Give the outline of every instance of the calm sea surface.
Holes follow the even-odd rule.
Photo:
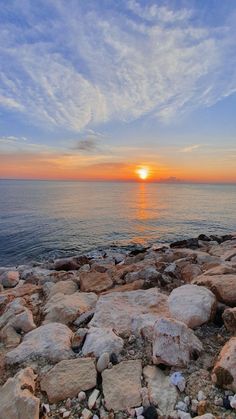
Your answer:
[[[155,242],[166,242],[185,237],[192,237],[202,233],[208,234],[212,233],[221,234],[236,231],[236,185],[206,185],[172,184],[118,183],[89,182],[15,181],[1,180],[0,185],[0,265],[18,264],[34,260],[40,260],[51,257],[69,255],[111,245],[126,245],[131,242],[145,244]]]

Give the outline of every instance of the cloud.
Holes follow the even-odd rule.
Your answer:
[[[120,9],[114,6],[106,8],[106,1],[101,8],[97,2],[85,2],[54,0],[48,2],[23,0],[5,6],[6,19],[0,28],[1,45],[0,58],[0,105],[6,108],[21,112],[21,116],[35,124],[71,130],[78,133],[88,128],[111,121],[130,121],[147,116],[167,122],[197,108],[211,106],[236,91],[236,55],[234,19],[227,21],[220,27],[210,27],[194,18],[196,11],[186,7],[174,9],[172,3],[165,2],[163,7],[149,1],[144,4],[137,0],[122,1]],[[18,15],[17,19],[12,19],[12,14]],[[11,18],[8,23],[7,16]]]
[[[184,148],[183,147],[180,151],[184,153],[189,153],[197,149],[200,149],[198,148],[202,146],[200,144],[196,144],[194,145],[188,146]]]
[[[98,145],[94,138],[88,137],[88,138],[80,140],[78,140],[73,148],[80,151],[90,152],[97,151],[98,147]]]

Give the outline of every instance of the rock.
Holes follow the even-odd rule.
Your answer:
[[[203,349],[202,345],[198,338],[194,334],[192,330],[187,327],[184,323],[170,319],[161,318],[155,323],[154,328],[153,355],[153,362],[156,364],[164,364],[174,366],[186,366],[193,355],[197,356]]]
[[[142,280],[147,284],[152,284],[153,286],[157,285],[158,281],[161,277],[161,275],[154,266],[147,266],[145,267],[144,267],[138,271],[134,272],[130,272],[125,275],[125,282],[127,283],[131,283],[138,280]]]
[[[179,287],[173,290],[168,298],[169,310],[171,314],[174,318],[183,322],[190,328],[195,328],[213,319],[216,309],[216,299],[213,293],[206,288],[196,285],[188,284]]]
[[[149,288],[151,289],[125,292],[116,292],[100,296],[97,302],[95,314],[90,324],[91,326],[98,327],[110,327],[115,329],[119,333],[131,333],[132,325],[132,321],[137,318],[138,315],[149,313],[156,315],[156,320],[160,314],[165,314],[168,312],[167,301],[167,297],[155,288]]]
[[[188,407],[185,402],[181,401],[179,401],[176,405],[175,407],[176,409],[181,411],[186,412],[188,411]]]
[[[113,332],[112,328],[99,328],[91,327],[88,332],[82,350],[84,356],[88,355],[92,355],[98,357],[105,352],[119,354],[123,348],[124,344],[123,340],[119,337]]]
[[[29,367],[19,371],[13,378],[9,378],[5,384],[0,388],[0,419],[39,419],[39,412],[40,400],[33,395],[35,388],[35,381],[36,377],[32,369]]]
[[[75,351],[80,349],[85,339],[86,335],[88,331],[88,329],[84,328],[79,328],[75,333],[72,339],[71,348]]]
[[[66,295],[59,293],[53,296],[46,304],[43,311],[45,315],[45,323],[57,321],[64,324],[69,324],[73,322],[78,316],[78,315],[90,310],[95,307],[97,299],[96,293],[90,293],[76,292],[71,295]]]
[[[57,270],[70,271],[77,270],[82,266],[85,264],[89,263],[89,259],[85,256],[80,256],[78,257],[73,257],[56,259],[54,262],[54,264],[52,266],[53,269]]]
[[[189,283],[196,277],[200,275],[201,275],[202,271],[200,267],[196,264],[193,264],[189,263],[187,264],[181,268],[180,273],[181,277],[184,282]]]
[[[108,367],[110,360],[110,356],[108,352],[105,352],[101,354],[97,362],[97,371],[100,373]]]
[[[230,306],[236,305],[236,274],[227,274],[223,275],[202,275],[194,279],[194,284],[204,286],[211,290],[215,295],[218,301],[222,302]]]
[[[195,417],[195,419],[216,419],[216,418],[213,414],[209,413],[206,413],[206,414],[199,416]]]
[[[86,393],[84,391],[80,391],[78,395],[78,399],[80,403],[81,402],[85,400],[86,400]]]
[[[200,401],[206,400],[207,398],[202,390],[199,390],[197,397],[197,400]]]
[[[118,292],[133,291],[138,290],[143,288],[144,284],[144,280],[137,280],[130,283],[118,286],[115,287],[108,290],[104,292],[102,292],[102,296],[103,295],[114,292]]]
[[[87,311],[79,316],[74,322],[74,325],[79,327],[83,324],[87,324],[93,317],[95,312],[95,309],[93,309],[88,311]]]
[[[145,419],[158,419],[157,410],[154,406],[149,406],[145,408],[143,412],[143,415]]]
[[[66,326],[60,323],[49,323],[49,324],[41,326],[25,335],[22,342],[18,347],[6,353],[6,361],[8,365],[18,364],[33,359],[43,358],[55,363],[65,359],[71,358],[73,355],[71,348],[71,341],[73,334],[71,330]]]
[[[236,392],[236,337],[232,337],[223,347],[221,351],[212,373],[212,379],[215,384],[226,389],[229,389]]]
[[[107,369],[102,372],[102,382],[103,390],[105,401],[106,408],[109,410],[113,409],[114,411],[125,410],[128,408],[133,407],[139,406],[141,403],[141,398],[140,394],[141,388],[141,380],[142,368],[140,360],[133,360],[131,361],[123,361],[117,365],[113,366],[111,369]]]
[[[236,409],[236,394],[235,394],[230,401],[230,405],[232,409]]]
[[[6,290],[3,293],[2,291],[2,296],[5,296],[9,298],[15,298],[22,297],[34,294],[36,292],[41,290],[41,287],[31,284],[27,284],[19,285],[18,283],[18,286],[14,288]]]
[[[59,401],[74,397],[81,391],[85,391],[94,388],[96,385],[97,374],[95,366],[94,360],[90,358],[76,358],[78,359],[67,360],[63,360],[54,366],[42,379],[40,385],[42,390],[46,392],[50,403],[55,403]]]
[[[48,297],[50,298],[56,294],[60,293],[66,295],[70,295],[78,291],[78,288],[75,282],[71,280],[67,280],[63,281],[60,281],[54,284],[52,284],[52,286],[50,289]]]
[[[86,292],[92,292],[99,293],[108,289],[112,287],[113,283],[113,282],[107,272],[102,273],[94,271],[95,272],[82,272],[80,275],[80,287],[81,291]]]
[[[227,330],[233,333],[235,333],[236,331],[236,307],[232,308],[229,308],[224,311],[222,316],[224,323],[225,326]]]
[[[181,392],[185,391],[186,381],[184,377],[181,372],[176,372],[171,375],[170,380],[171,384],[175,385],[179,390]]]
[[[88,404],[89,409],[93,409],[95,405],[95,404],[100,392],[99,391],[98,389],[94,389],[90,396],[89,395]]]
[[[86,408],[84,408],[82,412],[82,414],[81,418],[84,419],[88,419],[92,418],[93,414],[93,413]]]
[[[174,409],[174,407],[177,401],[178,396],[178,392],[173,384],[170,383],[169,377],[164,374],[160,369],[154,366],[148,366],[143,369],[143,373],[144,377],[148,384],[149,399],[152,404],[157,405],[162,415],[168,417]]]
[[[12,288],[16,286],[19,282],[19,272],[17,271],[6,271],[0,275],[0,282],[3,286],[5,288]]]
[[[204,393],[209,399],[212,389],[212,382],[210,374],[207,370],[203,369],[198,369],[198,370],[191,373],[188,377],[186,381],[186,384],[185,393],[192,398],[192,403],[196,397],[199,391],[203,389],[204,389]],[[196,402],[198,403],[197,399]]]

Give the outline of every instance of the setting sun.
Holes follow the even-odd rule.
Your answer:
[[[148,178],[149,174],[149,170],[146,168],[139,168],[137,171],[137,173],[140,179],[144,180]]]

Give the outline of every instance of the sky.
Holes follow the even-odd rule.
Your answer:
[[[209,182],[236,183],[236,0],[58,0],[0,0],[0,178],[33,179],[111,180],[134,181],[138,179],[138,169],[147,168],[149,181],[174,182]]]

